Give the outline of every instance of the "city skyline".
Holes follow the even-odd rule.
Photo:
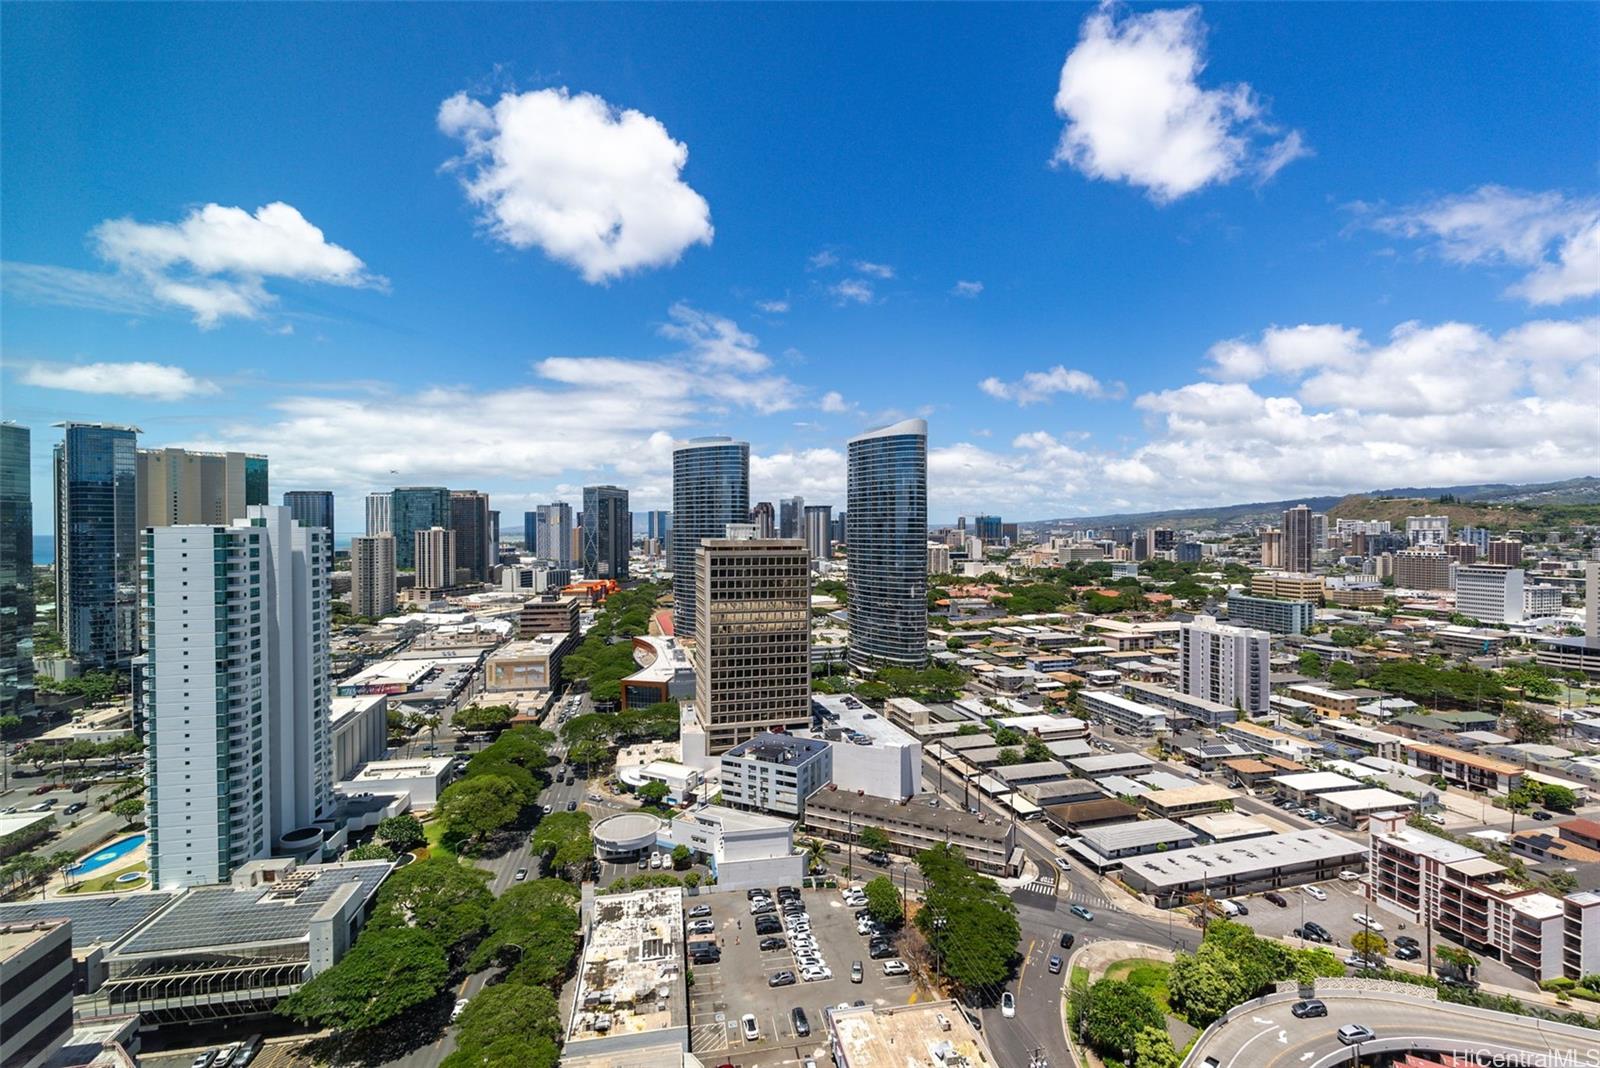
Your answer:
[[[846,440],[907,415],[929,418],[929,510],[936,519],[990,511],[1020,520],[1337,493],[1388,484],[1539,481],[1593,473],[1600,232],[1593,153],[1600,117],[1569,102],[1600,80],[1600,16],[1591,5],[1522,9],[1219,7],[751,10],[735,24],[710,12],[491,9],[459,35],[434,33],[441,11],[14,8],[6,12],[4,91],[34,122],[7,130],[5,415],[33,429],[34,530],[48,533],[48,425],[59,421],[138,423],[143,447],[266,453],[275,491],[331,489],[354,534],[362,495],[400,485],[473,486],[511,516],[600,483],[626,487],[636,510],[667,506],[673,443],[718,432],[751,442],[750,499],[844,504]],[[585,174],[592,201],[496,170],[495,154],[553,150],[538,132],[559,128],[570,145],[611,146],[665,192],[640,196],[629,173]],[[619,241],[516,225],[522,204],[605,214],[622,222]],[[217,86],[213,106],[195,113],[173,68]],[[1111,108],[1118,77],[1144,90],[1131,114]],[[759,49],[775,67],[757,73],[721,58]],[[327,82],[322,94],[289,91],[312,65]],[[63,67],[61,84],[31,75],[45,59]],[[127,165],[126,144],[168,145]],[[937,149],[921,133],[924,114],[940,125]],[[1136,146],[1114,136],[1120,123],[1142,131]],[[375,33],[386,17],[417,32]]]

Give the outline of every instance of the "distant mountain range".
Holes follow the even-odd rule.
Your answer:
[[[1345,502],[1345,513],[1370,510],[1360,506],[1369,503],[1374,506],[1372,518],[1387,518],[1380,507],[1385,499],[1435,501],[1441,497],[1452,497],[1462,504],[1539,506],[1561,504],[1600,504],[1600,477],[1588,476],[1557,482],[1533,484],[1480,484],[1434,487],[1403,487],[1332,496],[1297,497],[1284,500],[1185,509],[1058,518],[1023,522],[1020,526],[1036,529],[1066,525],[1199,527],[1244,525],[1278,519],[1286,508],[1302,503],[1319,512],[1331,511]]]

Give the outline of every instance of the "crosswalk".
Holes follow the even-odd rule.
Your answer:
[[[1021,885],[1018,889],[1019,892],[1028,893],[1055,898],[1057,891],[1057,881],[1050,873],[1041,873],[1035,880]]]

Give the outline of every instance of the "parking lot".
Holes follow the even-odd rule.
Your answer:
[[[1352,916],[1364,912],[1382,926],[1382,936],[1392,944],[1388,959],[1393,960],[1392,942],[1396,935],[1410,935],[1425,947],[1428,937],[1421,925],[1377,902],[1368,903],[1363,895],[1365,883],[1353,881],[1328,880],[1314,885],[1328,896],[1326,901],[1318,901],[1301,886],[1280,890],[1288,907],[1275,906],[1259,894],[1233,899],[1242,902],[1249,908],[1249,914],[1238,918],[1260,934],[1292,938],[1293,930],[1306,921],[1318,923],[1332,935],[1336,943],[1326,946],[1342,959],[1351,954],[1351,936],[1364,928]],[[1497,961],[1475,954],[1481,961],[1478,976],[1481,981],[1517,988],[1534,989],[1533,982]],[[1454,943],[1436,936],[1433,944],[1454,946]],[[1419,958],[1412,963],[1421,965],[1426,962]]]
[[[805,983],[786,932],[782,949],[761,950],[745,891],[705,894],[686,899],[686,906],[710,905],[714,934],[688,936],[691,943],[715,939],[723,951],[719,963],[690,965],[695,982],[690,990],[691,1050],[713,1064],[727,1059],[743,1068],[771,1068],[803,1065],[808,1058],[828,1065],[825,1008],[861,1000],[880,1007],[910,1003],[916,988],[910,976],[885,977],[882,962],[869,959],[867,938],[858,934],[854,912],[837,891],[808,890],[801,893],[820,955],[833,978]],[[811,1030],[809,1036],[796,1035],[790,1015],[794,1007],[803,1007]],[[748,1042],[741,1030],[741,1018],[748,1013],[755,1017],[760,1037]],[[769,987],[768,978],[783,969],[797,973],[794,985]],[[862,964],[862,983],[851,982],[851,964],[858,959]]]

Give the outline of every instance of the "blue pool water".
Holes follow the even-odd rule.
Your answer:
[[[147,837],[143,834],[137,834],[120,840],[98,851],[69,869],[69,875],[80,876],[91,873],[116,861],[128,853],[144,844]]]

